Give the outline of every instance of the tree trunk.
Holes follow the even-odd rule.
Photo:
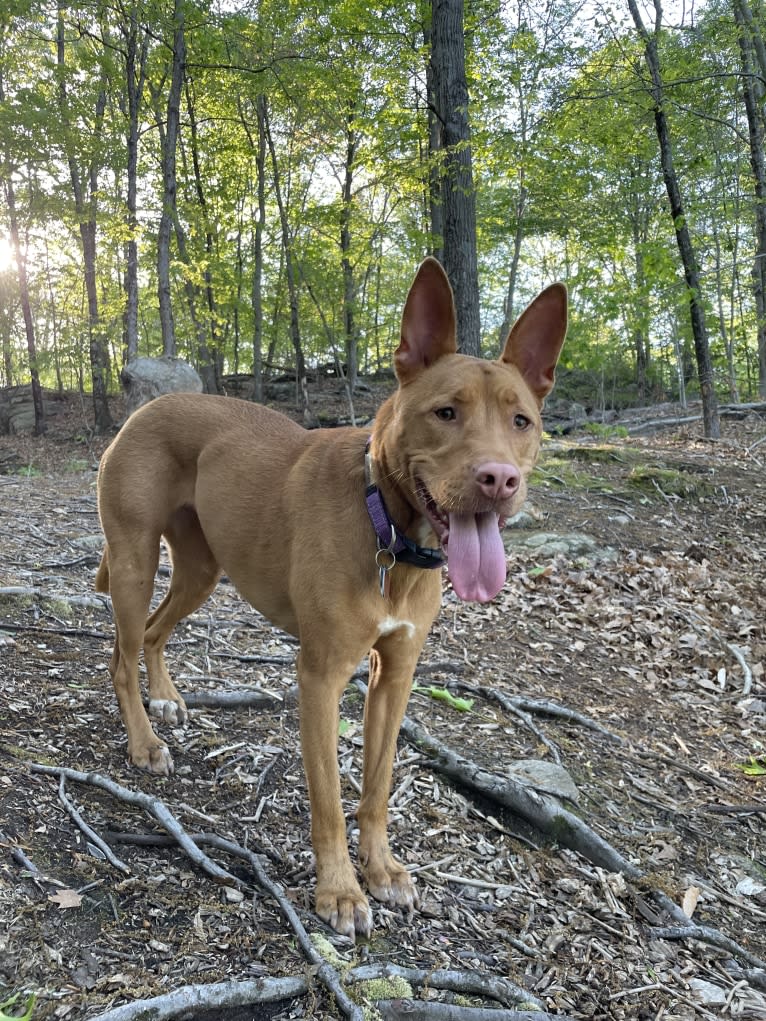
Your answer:
[[[300,329],[298,296],[293,257],[291,236],[282,191],[277,157],[270,129],[267,106],[264,101],[263,115],[266,140],[271,160],[275,195],[279,211],[283,242],[282,246],[286,275],[290,313],[290,334],[296,361],[296,382],[304,419],[306,426],[317,424],[309,405],[305,362],[301,339]]]
[[[126,46],[126,84],[128,115],[128,125],[126,141],[127,153],[127,199],[126,222],[128,237],[125,246],[125,272],[124,277],[125,299],[123,351],[124,360],[129,361],[138,357],[138,304],[137,183],[139,139],[139,119],[144,87],[149,36],[143,28],[139,47],[139,28],[136,8],[130,10],[129,21],[121,26]]]
[[[441,185],[444,221],[443,240],[444,254],[443,263],[454,292],[457,318],[457,336],[459,348],[464,354],[480,356],[480,320],[476,234],[476,214],[468,115],[469,99],[465,71],[465,50],[463,20],[463,0],[432,0],[432,41],[431,62],[437,113],[441,135],[440,147],[444,152]]]
[[[215,360],[215,354],[221,350],[221,343],[218,334],[217,320],[218,314],[213,285],[211,266],[215,255],[215,238],[210,224],[200,165],[195,112],[189,81],[186,85],[186,95],[191,141],[191,151],[195,185],[198,201],[202,211],[205,230],[205,250],[206,256],[204,270],[205,292],[209,325],[209,340],[208,351],[213,353],[213,360]]]
[[[437,99],[435,93],[434,74],[431,56],[432,48],[432,26],[426,22],[423,31],[424,46],[427,54],[426,63],[426,102],[428,133],[428,174],[427,197],[431,243],[428,252],[444,264],[444,226],[441,187],[441,127],[437,111]]]
[[[516,318],[514,312],[516,286],[521,249],[524,236],[524,217],[528,193],[524,180],[523,167],[520,172],[520,181],[516,207],[516,222],[514,230],[513,248],[508,280],[508,284],[504,306],[504,317],[500,327],[498,336],[499,344],[498,351],[502,351],[511,328]]]
[[[346,156],[344,174],[340,223],[340,240],[343,289],[343,313],[346,366],[345,374],[347,389],[350,395],[354,395],[358,374],[358,342],[355,319],[355,287],[353,266],[351,256],[351,235],[352,189],[355,158],[358,146],[358,136],[353,128],[353,104],[346,115]]]
[[[180,100],[186,59],[184,0],[174,0],[174,31],[171,81],[168,95],[166,121],[162,154],[163,199],[157,242],[157,266],[159,313],[163,344],[163,355],[176,356],[176,344],[171,294],[170,269],[170,240],[176,208],[176,149],[180,118]]]
[[[57,59],[58,87],[57,91],[59,110],[66,133],[65,147],[79,225],[83,255],[84,278],[88,308],[89,348],[95,428],[97,432],[106,432],[113,426],[107,398],[107,380],[109,372],[109,356],[106,336],[100,318],[97,287],[97,215],[98,173],[97,157],[94,153],[87,168],[88,195],[86,199],[80,168],[73,145],[65,72],[64,7],[63,0],[59,0],[57,27]],[[93,132],[98,139],[102,133],[104,112],[106,107],[106,85],[105,74],[102,70],[100,87],[97,94]]]
[[[717,439],[720,435],[720,423],[717,408],[717,401],[697,264],[674,164],[669,128],[664,108],[664,87],[661,75],[657,45],[658,34],[661,27],[661,8],[659,0],[654,0],[656,15],[654,32],[650,34],[644,25],[635,0],[627,0],[637,30],[645,45],[645,57],[651,78],[651,94],[654,106],[655,127],[659,143],[662,170],[689,297],[689,307],[703,411],[703,429],[706,437]]]
[[[29,292],[25,253],[21,248],[15,199],[15,192],[10,171],[5,178],[5,187],[12,247],[16,259],[20,299],[25,328],[29,361],[31,385],[35,418],[34,435],[42,435],[46,430],[43,399],[37,366],[36,339]],[[4,102],[4,90],[0,80],[0,103]]]
[[[635,274],[634,289],[637,299],[634,306],[632,335],[636,364],[636,373],[637,395],[640,403],[644,403],[649,397],[648,375],[650,351],[648,340],[649,324],[646,300],[646,279],[644,257],[644,248],[647,239],[649,218],[645,187],[645,182],[642,178],[640,163],[638,169],[631,170],[631,199],[630,216],[633,242]]]
[[[253,325],[253,400],[263,402],[263,314],[262,291],[263,269],[263,236],[266,220],[265,180],[266,142],[266,97],[261,93],[256,99],[258,135],[255,161],[257,178],[257,203],[258,209],[254,233],[254,265],[252,287]]]
[[[753,292],[755,301],[757,322],[758,380],[759,394],[766,397],[766,159],[764,153],[764,135],[765,127],[763,111],[764,88],[757,74],[753,54],[760,60],[759,43],[763,50],[763,40],[754,24],[748,5],[742,0],[737,0],[733,6],[738,29],[743,71],[741,82],[748,125],[750,159],[755,197],[755,256],[752,270]],[[763,54],[764,65],[761,73],[766,73],[766,54]]]

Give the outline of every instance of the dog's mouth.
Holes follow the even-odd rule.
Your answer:
[[[423,482],[418,478],[416,485],[418,499],[425,514],[447,556],[449,578],[458,597],[466,601],[487,602],[496,596],[504,584],[506,576],[506,556],[501,531],[506,519],[494,511],[447,511],[439,506]]]

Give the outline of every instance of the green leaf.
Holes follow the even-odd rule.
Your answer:
[[[757,777],[766,776],[766,758],[757,758],[751,755],[746,763],[736,763],[736,768],[740,769],[746,776],[753,777]]]
[[[339,725],[338,732],[340,737],[345,736],[348,732],[351,726],[350,721],[343,719],[339,720]]]
[[[474,699],[467,699],[454,696],[447,689],[433,686],[427,689],[430,697],[436,700],[443,701],[456,711],[465,712],[471,711],[474,703]]]
[[[30,1021],[36,1000],[36,994],[30,994],[26,1002],[24,1015],[10,1014],[5,1013],[6,1009],[14,1006],[18,1000],[20,994],[16,993],[11,996],[0,1004],[0,1021]]]

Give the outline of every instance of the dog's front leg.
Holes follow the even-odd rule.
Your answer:
[[[311,832],[317,872],[316,913],[340,933],[354,939],[359,935],[369,936],[372,925],[372,916],[367,899],[360,888],[349,856],[341,794],[337,755],[340,697],[356,664],[334,664],[335,669],[330,669],[324,657],[313,658],[304,643],[299,656],[298,669],[300,697],[300,719],[302,752],[311,806]]]
[[[397,739],[411,689],[412,677],[427,631],[418,632],[410,623],[377,642],[370,656],[370,680],[365,708],[363,789],[358,812],[360,831],[359,856],[369,891],[376,900],[405,908],[410,912],[418,903],[417,892],[408,870],[391,854],[387,837],[388,804]]]

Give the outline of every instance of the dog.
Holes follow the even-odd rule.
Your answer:
[[[396,743],[418,657],[441,602],[443,561],[455,594],[462,600],[489,601],[501,590],[507,574],[502,525],[522,505],[541,439],[541,405],[551,388],[567,325],[567,293],[563,284],[551,284],[534,299],[512,327],[499,360],[490,361],[457,354],[453,293],[441,265],[430,257],[420,265],[406,299],[394,365],[399,388],[382,405],[370,430],[349,427],[308,431],[276,411],[233,398],[170,393],[135,411],[101,458],[97,501],[106,543],[95,583],[98,591],[111,593],[116,631],[110,671],[127,734],[129,759],[138,767],[165,776],[174,770],[168,747],[152,730],[139,690],[139,656],[143,646],[151,714],[169,724],[184,724],[187,709],[166,668],[163,650],[174,626],[204,603],[224,571],[241,595],[277,626],[299,639],[298,673],[301,745],[310,800],[312,841],[316,867],[316,913],[338,932],[353,939],[371,934],[372,914],[349,857],[337,759],[340,698],[353,672],[369,653],[369,682],[365,705],[363,778],[358,810],[358,861],[371,897],[411,912],[419,903],[412,878],[388,847],[387,813]],[[169,550],[173,570],[167,594],[147,620],[162,536]]]

